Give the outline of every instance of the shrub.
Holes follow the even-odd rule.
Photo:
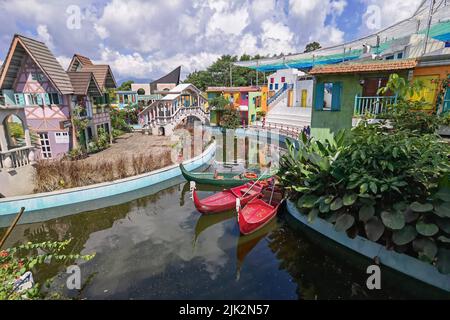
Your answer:
[[[92,259],[95,255],[83,255],[65,254],[63,253],[71,240],[57,242],[29,243],[17,247],[9,248],[0,252],[0,300],[38,299],[44,298],[41,293],[39,284],[35,284],[32,288],[19,292],[14,285],[17,279],[23,275],[29,270],[36,270],[43,263],[49,263],[53,261],[74,261],[78,259],[88,260]]]
[[[236,110],[231,106],[226,106],[222,114],[220,122],[220,126],[226,129],[235,129],[241,126],[241,118],[239,113],[240,112]]]
[[[383,126],[363,124],[350,131],[341,131],[335,138],[322,142],[301,135],[298,150],[291,141],[287,141],[288,153],[281,158],[280,179],[292,198],[302,211],[308,214],[311,221],[318,215],[333,223],[336,230],[345,232],[352,237],[359,234],[401,252],[407,253],[429,262],[436,262],[440,272],[450,273],[447,263],[449,257],[450,227],[450,185],[448,179],[450,168],[448,157],[450,147],[431,134],[419,135],[404,129],[399,129],[389,132]]]

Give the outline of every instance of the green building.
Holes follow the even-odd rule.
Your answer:
[[[309,73],[315,76],[314,97],[314,107],[312,111],[311,126],[311,135],[317,139],[324,140],[342,129],[352,127],[353,119],[366,114],[377,114],[383,111],[387,106],[396,102],[396,96],[388,91],[384,96],[377,95],[378,89],[386,85],[390,74],[395,73],[407,79],[411,79],[412,71],[418,62],[414,59],[406,59],[402,60],[394,60],[358,62],[352,62],[314,67]]]

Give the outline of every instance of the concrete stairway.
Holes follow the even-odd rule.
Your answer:
[[[274,106],[270,110],[266,116],[266,126],[284,126],[289,127],[302,128],[310,125],[311,121],[311,108],[291,107],[287,107],[287,98],[281,100]]]

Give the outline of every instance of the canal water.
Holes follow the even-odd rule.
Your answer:
[[[8,242],[8,247],[29,241],[36,242],[73,239],[66,252],[77,254],[96,254],[89,262],[79,262],[82,278],[82,290],[68,290],[65,285],[68,276],[65,272],[68,264],[52,263],[44,266],[34,277],[42,284],[46,279],[53,278],[51,289],[60,292],[63,297],[82,299],[341,299],[360,299],[421,298],[424,291],[410,289],[406,280],[397,275],[382,278],[382,289],[372,291],[366,288],[366,269],[371,261],[360,261],[352,255],[348,255],[318,236],[298,228],[287,213],[282,210],[276,220],[254,234],[247,236],[240,235],[235,211],[203,217],[196,211],[190,196],[189,183],[177,178],[162,190],[155,192],[149,190],[147,195],[140,194],[139,198],[109,207],[17,226]],[[200,199],[212,194],[219,189],[200,185],[198,188]]]

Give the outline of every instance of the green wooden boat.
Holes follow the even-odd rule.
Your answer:
[[[233,187],[242,185],[248,182],[259,180],[263,180],[271,178],[273,175],[272,173],[268,174],[259,175],[255,175],[255,178],[247,178],[242,174],[235,172],[230,172],[218,173],[216,178],[214,173],[210,172],[204,172],[200,173],[187,171],[183,164],[180,164],[180,169],[185,179],[189,181],[195,181],[196,183],[214,185],[218,186]]]

